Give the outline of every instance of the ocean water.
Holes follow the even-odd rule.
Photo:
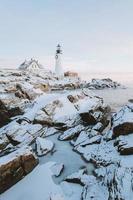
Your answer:
[[[98,79],[105,78],[110,78],[115,81],[120,82],[122,84],[129,86],[133,86],[133,72],[125,72],[127,73],[121,72],[112,73],[106,72],[107,73],[99,72],[100,73],[92,72],[88,73],[88,72],[86,73],[79,73],[80,77],[84,80],[89,81],[93,78],[100,78]]]
[[[98,79],[105,78],[110,78],[114,81],[116,81],[120,83],[126,87],[125,89],[119,89],[121,88],[115,89],[109,89],[97,90],[93,90],[94,93],[99,96],[103,98],[105,103],[106,103],[111,106],[111,107],[113,111],[117,111],[123,106],[129,103],[128,99],[133,99],[133,73],[88,73],[84,74],[81,74],[81,78],[89,82],[92,78],[100,78]]]

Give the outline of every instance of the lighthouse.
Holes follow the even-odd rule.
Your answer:
[[[59,78],[63,78],[64,77],[64,73],[63,70],[61,56],[62,58],[62,52],[61,47],[58,43],[55,57],[55,72],[57,77]]]

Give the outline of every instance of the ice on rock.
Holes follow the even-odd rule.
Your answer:
[[[54,147],[54,143],[51,141],[44,138],[38,137],[37,136],[36,143],[36,148],[37,154],[38,156],[42,156],[45,155],[51,151],[52,151],[52,150]]]

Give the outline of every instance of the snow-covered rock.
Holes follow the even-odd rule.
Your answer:
[[[54,176],[58,177],[58,175],[59,177],[62,172],[64,168],[64,164],[62,163],[55,163],[54,166],[53,164],[51,168],[50,168]]]
[[[2,126],[9,122],[10,118],[19,114],[22,114],[25,108],[38,96],[48,91],[56,89],[57,90],[59,90],[81,88],[83,85],[82,81],[78,78],[68,77],[66,77],[62,80],[58,80],[58,78],[50,71],[39,68],[39,70],[31,70],[29,73],[29,70],[5,70],[1,70],[0,73],[0,126]],[[28,68],[26,67],[30,65],[28,64],[27,66],[27,62],[21,67]]]
[[[123,136],[119,136],[116,141],[115,143],[118,148],[118,152],[119,151],[121,155],[128,155],[133,154],[133,134],[129,134],[131,135]]]
[[[120,135],[126,135],[132,133],[133,133],[133,104],[129,104],[129,105],[124,106],[120,111],[113,116],[112,121],[113,137],[116,137]]]
[[[78,125],[78,126],[71,128],[67,130],[62,134],[59,136],[59,140],[69,140],[73,139],[73,138],[78,136],[79,135],[81,131],[85,129],[85,127],[81,125]]]
[[[36,143],[36,147],[37,155],[40,156],[46,155],[48,153],[54,148],[54,146],[53,142],[44,138],[38,137],[37,136]]]
[[[92,81],[87,84],[86,87],[90,89],[98,89],[113,88],[123,88],[123,86],[119,83],[115,82],[109,78],[105,79],[92,79]]]
[[[26,146],[23,147],[6,156],[0,158],[0,193],[2,193],[3,192],[9,188],[24,177],[26,175],[33,170],[36,165],[38,164],[38,160],[33,153],[31,148]]]
[[[80,198],[84,200],[93,199],[97,200],[102,199],[106,200],[111,199],[120,199],[129,200],[132,193],[132,179],[133,155],[127,155],[132,153],[132,124],[133,120],[132,111],[132,104],[122,108],[119,112],[112,117],[112,122],[110,130],[106,130],[109,120],[110,108],[104,104],[103,99],[94,95],[90,90],[86,89],[74,91],[65,91],[46,93],[45,86],[52,90],[72,89],[83,86],[80,80],[64,78],[63,80],[59,80],[50,72],[38,71],[38,73],[23,71],[9,72],[5,74],[0,72],[0,100],[5,103],[1,106],[6,114],[8,108],[7,119],[12,121],[7,125],[0,128],[0,153],[1,159],[6,159],[5,153],[9,157],[15,152],[21,149],[25,144],[30,146],[34,141],[36,144],[36,151],[38,156],[47,155],[39,159],[42,165],[33,171],[33,176],[27,176],[28,185],[26,185],[26,181],[22,180],[19,184],[6,193],[12,194],[4,198],[10,200],[9,196],[14,200],[21,199],[22,194],[21,192],[24,187],[24,195],[28,194],[33,199],[37,199],[36,190],[39,194],[40,199],[51,199],[76,200]],[[51,135],[59,133],[58,140],[72,140],[73,150],[79,153],[87,161],[95,163],[96,169],[93,176],[88,175],[84,169],[70,175],[59,185],[54,184],[51,177],[54,175],[59,176],[63,168],[63,164],[59,163],[52,163],[43,167],[43,160],[57,157],[48,153],[54,148],[54,141]],[[99,88],[108,87],[117,87],[118,85],[108,80],[103,80],[106,86],[101,82],[93,81],[93,83],[100,84]],[[8,116],[9,108],[21,108],[22,114],[16,112],[13,116],[17,116],[12,118]],[[13,190],[17,193],[15,197],[13,194]],[[73,184],[78,182],[82,185]],[[67,150],[67,145],[63,147]],[[60,153],[62,157],[66,155]],[[0,174],[4,175],[4,171]],[[50,187],[51,191],[47,191]],[[28,103],[24,104],[25,100]],[[130,193],[127,196],[126,192]],[[66,167],[68,165],[64,162]],[[129,181],[125,178],[128,177]],[[7,106],[9,102],[9,107]],[[61,142],[56,140],[56,142]]]
[[[132,199],[133,191],[132,187],[133,173],[131,168],[120,166],[120,164],[116,165],[112,164],[106,167],[102,167],[96,170],[97,177],[100,181],[102,185],[103,183],[108,193],[110,199],[119,199],[130,200]]]
[[[59,133],[59,131],[53,127],[46,127],[42,130],[44,130],[44,136],[47,137],[53,135],[57,133]]]
[[[64,180],[68,182],[75,183],[83,185],[85,185],[86,179],[87,171],[84,167],[84,169],[80,169],[79,171],[72,174],[66,177]]]
[[[52,125],[52,120],[48,114],[46,114],[46,112],[42,110],[39,110],[36,114],[35,116],[34,123],[38,123],[44,125]]]
[[[89,176],[88,179],[89,179],[88,184],[87,184],[84,186],[81,199],[86,200],[92,200],[90,199],[98,200],[102,199],[103,200],[107,200],[109,199],[109,195],[108,190],[106,186],[100,182],[98,182],[94,176]]]
[[[3,151],[9,143],[13,145],[13,146],[17,146],[17,145],[21,146],[31,144],[36,138],[36,137],[41,135],[42,133],[42,126],[39,124],[29,124],[29,123],[25,121],[25,123],[19,123],[15,120],[14,120],[7,125],[0,129],[0,136],[4,143],[3,148],[0,150]]]

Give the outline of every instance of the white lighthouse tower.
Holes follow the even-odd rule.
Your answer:
[[[64,76],[64,72],[62,66],[62,59],[61,61],[62,52],[61,47],[58,43],[57,47],[55,59],[56,60],[55,67],[55,72],[57,77],[59,78],[63,78]]]

